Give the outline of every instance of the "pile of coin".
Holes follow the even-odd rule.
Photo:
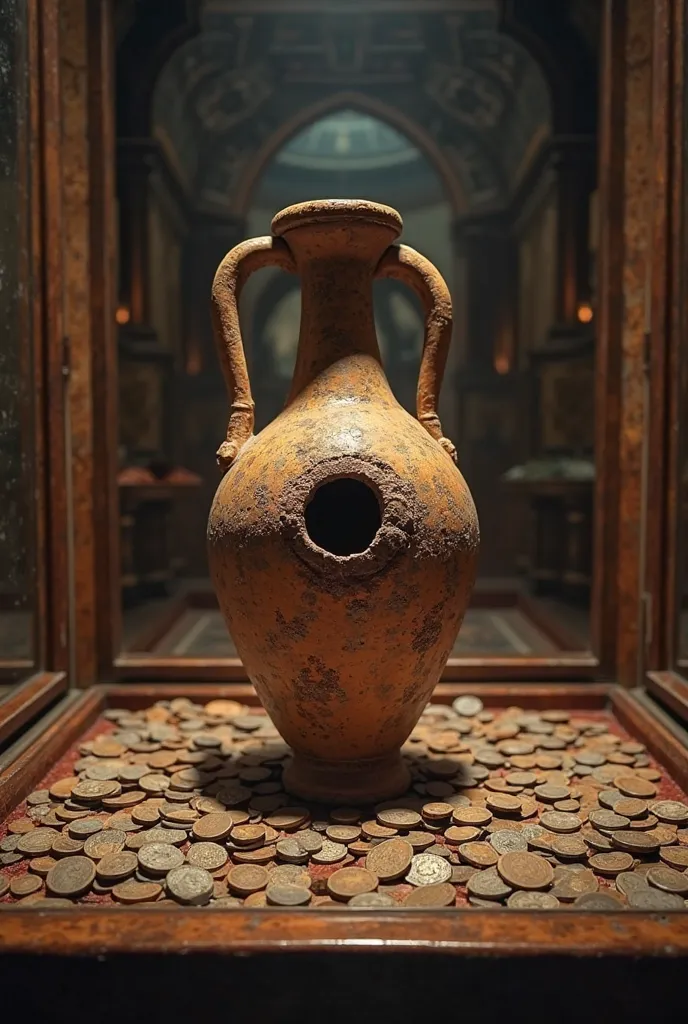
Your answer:
[[[159,701],[145,710],[111,709],[68,760],[72,773],[35,790],[0,831],[0,904],[45,907],[83,903],[239,907],[334,908],[489,908],[671,911],[688,907],[688,807],[639,742],[625,737],[605,713],[581,715],[560,710],[485,709],[477,696],[461,696],[451,705],[429,704],[402,752],[411,769],[412,787],[405,796],[367,807],[304,806],[283,790],[281,776],[290,752],[263,711],[231,700],[214,700],[203,706],[187,698]]]

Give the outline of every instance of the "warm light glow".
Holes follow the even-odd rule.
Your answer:
[[[506,353],[499,353],[495,355],[494,362],[494,368],[497,373],[501,375],[506,375],[510,370],[510,359]]]
[[[116,311],[115,317],[117,324],[122,325],[127,324],[130,320],[130,311],[128,307],[120,304]]]
[[[594,313],[592,307],[587,303],[579,303],[577,311],[578,320],[582,323],[589,323],[592,321]]]

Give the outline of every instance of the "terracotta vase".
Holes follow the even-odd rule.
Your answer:
[[[410,248],[393,244],[403,228],[400,216],[391,208],[364,201],[328,200],[291,206],[274,217],[271,236],[244,242],[224,257],[214,280],[212,305],[215,333],[232,406],[226,438],[217,455],[224,473],[209,516],[208,538],[211,573],[225,619],[248,674],[275,725],[295,753],[283,776],[290,793],[326,801],[374,801],[404,792],[410,775],[399,753],[432,692],[455,641],[474,582],[479,536],[475,506],[457,465],[454,447],[442,434],[436,407],[451,334],[451,300],[444,280],[430,262]],[[242,284],[254,270],[274,264],[301,277],[302,305],[299,345],[292,385],[283,413],[253,437],[253,405],[238,320],[237,301]],[[427,315],[417,396],[417,420],[394,399],[382,368],[373,318],[372,285],[374,277],[396,278],[418,294]]]

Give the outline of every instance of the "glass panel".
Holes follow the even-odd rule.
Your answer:
[[[29,194],[26,5],[18,0],[0,0],[0,203],[0,322],[3,331],[0,346],[0,587],[0,696],[11,680],[26,674],[36,659],[34,632],[35,590],[34,464],[31,308]]]
[[[486,3],[456,18],[419,10],[412,16],[354,14],[337,26],[323,14],[308,19],[258,12],[251,22],[213,4],[198,35],[175,53],[159,77],[152,113],[162,157],[154,167],[132,164],[121,179],[119,202],[123,239],[120,321],[122,569],[125,649],[160,656],[214,657],[234,654],[209,584],[204,525],[219,478],[213,455],[227,428],[227,399],[210,329],[208,296],[215,271],[224,254],[239,241],[268,233],[274,213],[292,203],[322,197],[367,198],[398,208],[405,222],[402,240],[427,256],[445,277],[453,296],[455,324],[440,406],[443,428],[458,446],[459,463],[478,508],[482,537],[478,582],[453,657],[535,658],[587,653],[593,566],[595,271],[597,239],[595,139],[592,134],[559,141],[553,131],[554,105],[542,68],[520,44],[499,30],[498,5]],[[259,430],[275,419],[284,403],[292,379],[300,321],[300,282],[276,269],[262,269],[249,280],[242,296],[241,319]],[[415,296],[395,281],[374,284],[374,317],[384,368],[397,401],[414,414],[424,317]],[[568,26],[593,67],[598,58],[598,21],[591,13],[584,34],[572,20]],[[192,214],[186,219],[170,182],[183,182]],[[590,87],[588,124],[595,123],[596,96]]]

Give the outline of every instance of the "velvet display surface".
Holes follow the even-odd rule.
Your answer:
[[[101,717],[94,723],[51,769],[35,788],[47,789],[58,780],[74,775],[74,766],[84,755],[84,745],[113,733],[118,727],[116,723]],[[570,711],[571,718],[605,726],[609,733],[618,737],[621,743],[634,739],[608,710],[583,710],[577,708]],[[308,864],[308,870],[313,881],[313,892],[325,898],[327,877],[344,866],[364,866],[366,857],[355,857],[350,853],[345,860],[334,864]],[[657,792],[653,800],[667,800],[687,802],[685,793],[657,761],[648,755],[650,767],[661,773],[661,781],[656,782]],[[2,905],[34,905],[39,908],[45,893],[45,884],[42,879],[41,890],[27,897],[16,898],[8,892],[0,901]],[[120,905],[107,893],[90,893],[74,901],[75,905]],[[400,904],[415,887],[404,881],[385,885],[384,891]],[[7,835],[11,823],[25,817],[29,808],[24,800],[10,814],[0,826],[0,840]],[[12,864],[0,866],[0,871],[11,879],[28,873],[29,860],[25,858]],[[469,909],[465,885],[457,884],[454,907]],[[327,820],[328,808],[318,805],[309,805],[312,820]],[[598,875],[599,891],[614,890],[614,879]],[[506,765],[490,771],[491,780],[506,775],[514,769]],[[373,808],[361,808],[361,820],[376,817]],[[433,835],[433,843],[447,845],[442,831]],[[266,717],[262,708],[246,707],[245,712]],[[93,815],[106,820],[109,816],[107,812],[92,810]],[[495,717],[504,712],[505,708],[489,707]],[[191,844],[187,841],[179,847],[186,855]],[[292,831],[282,833],[281,838],[294,837]],[[163,890],[159,901],[170,902]],[[618,764],[618,774],[623,775],[625,766]],[[310,908],[315,911],[318,905],[315,901]],[[551,809],[542,804],[539,811]],[[506,819],[504,823],[507,828],[510,823]],[[323,909],[332,902],[328,900]],[[140,904],[147,907],[154,904]]]

